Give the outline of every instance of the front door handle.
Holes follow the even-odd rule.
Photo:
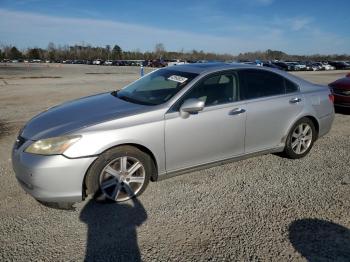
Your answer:
[[[237,115],[245,112],[247,110],[240,108],[236,108],[232,109],[229,113],[229,115]]]
[[[293,104],[296,103],[300,102],[301,100],[302,99],[297,97],[296,98],[292,98],[292,99],[288,101]]]

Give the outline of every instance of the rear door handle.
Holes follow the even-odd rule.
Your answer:
[[[301,100],[301,98],[299,98],[295,97],[297,98],[293,98],[290,100],[288,101],[293,104],[296,103],[300,102]]]
[[[236,108],[232,109],[229,113],[229,115],[236,115],[246,112],[246,110],[241,108]]]

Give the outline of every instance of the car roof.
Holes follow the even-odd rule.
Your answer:
[[[303,84],[309,84],[311,83],[301,78],[278,69],[274,68],[239,63],[220,63],[217,62],[213,63],[200,63],[186,64],[167,67],[166,69],[171,70],[182,72],[196,73],[200,75],[202,74],[213,73],[218,71],[234,69],[253,69],[273,72],[278,74],[298,84],[298,85]]]
[[[210,62],[208,63],[199,63],[185,64],[168,67],[169,70],[181,71],[199,74],[214,72],[222,70],[226,70],[244,68],[257,68],[257,66],[237,63]]]

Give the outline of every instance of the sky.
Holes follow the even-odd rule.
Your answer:
[[[124,50],[152,51],[157,43],[163,43],[167,51],[189,51],[193,49],[219,53],[228,53],[236,55],[242,52],[255,51],[263,51],[268,49],[279,50],[291,54],[350,54],[350,0],[329,1],[323,0],[289,0],[171,0],[154,1],[128,0],[111,1],[103,0],[98,1],[80,0],[0,0],[0,45],[14,45],[22,49],[30,47],[46,47],[50,41],[58,45],[89,44],[95,46],[101,46],[118,44]]]

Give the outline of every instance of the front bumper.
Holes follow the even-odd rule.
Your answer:
[[[26,153],[19,149],[14,148],[12,154],[12,164],[18,181],[23,189],[37,200],[45,202],[70,203],[78,202],[82,200],[82,189],[85,173],[96,157],[70,159],[61,155],[45,156]]]

